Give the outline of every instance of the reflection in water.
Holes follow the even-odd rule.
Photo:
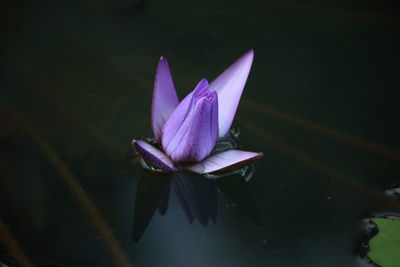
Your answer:
[[[230,199],[233,204],[240,210],[251,220],[257,224],[261,222],[259,213],[254,201],[249,193],[248,186],[244,178],[240,175],[233,175],[216,180],[208,179],[202,175],[184,171],[168,175],[161,175],[147,170],[143,170],[139,179],[137,188],[134,212],[133,229],[133,241],[140,241],[153,216],[156,211],[163,215],[167,212],[170,193],[174,192],[183,212],[191,225],[196,221],[206,227],[211,220],[215,224],[217,220],[218,202],[218,193],[220,192]]]
[[[189,222],[192,223],[196,220],[203,225],[206,226],[211,219],[215,224],[217,216],[217,206],[218,194],[216,185],[210,180],[205,178],[201,175],[187,172],[179,172],[181,173],[174,174],[171,183],[171,187],[173,188],[177,198]]]
[[[169,191],[170,186],[169,185],[171,179],[169,175],[156,175],[156,174],[146,170],[142,170],[141,176],[138,181],[135,203],[134,213],[133,230],[133,240],[138,241],[142,236],[157,209],[161,215],[165,214],[167,210],[168,205]]]

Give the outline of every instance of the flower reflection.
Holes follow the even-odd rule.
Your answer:
[[[180,172],[173,175],[171,185],[182,208],[189,222],[192,223],[197,220],[200,223],[205,226],[211,219],[215,224],[217,217],[217,203],[218,195],[217,188],[212,180],[208,179],[204,179],[201,175],[185,172]]]
[[[252,221],[257,224],[261,222],[258,210],[248,190],[248,184],[240,175],[214,180],[208,179],[201,175],[189,172],[180,172],[169,175],[158,175],[149,171],[143,170],[141,176],[138,181],[135,204],[133,227],[133,241],[139,241],[146,230],[153,216],[157,211],[162,215],[167,214],[169,199],[173,191],[184,214],[190,224],[197,222],[204,226],[208,225],[210,222],[217,223],[218,201],[218,197],[221,192],[224,195],[247,217]]]

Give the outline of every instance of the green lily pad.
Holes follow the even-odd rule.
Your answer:
[[[373,218],[372,220],[378,227],[378,233],[375,237],[370,240],[370,250],[368,253],[368,257],[373,261],[383,267],[396,267],[400,266],[400,220],[385,219],[379,218]]]
[[[395,189],[393,190],[399,194],[400,194],[400,188]]]

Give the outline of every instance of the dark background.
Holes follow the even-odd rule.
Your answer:
[[[384,191],[400,181],[399,102],[400,66],[399,62],[400,32],[399,5],[388,1],[177,1],[101,1],[5,1],[0,4],[1,44],[0,115],[0,228],[3,258],[12,258],[35,265],[53,262],[69,266],[125,266],[178,266],[363,266],[368,264],[358,256],[361,241],[366,232],[363,218],[385,212],[400,212],[399,205]],[[150,108],[153,79],[158,58],[163,55],[169,58],[179,96],[184,96],[203,78],[213,79],[250,47],[255,50],[255,59],[234,124],[241,131],[240,142],[247,150],[264,152],[264,158],[257,163],[254,176],[247,185],[242,183],[241,177],[226,177],[214,183],[229,192],[219,193],[217,222],[206,227],[197,222],[189,224],[174,194],[170,194],[168,210],[165,215],[155,214],[139,243],[132,240],[132,226],[136,200],[142,170],[129,159],[130,139],[151,136]],[[151,199],[159,193],[145,188],[141,206],[151,210]],[[158,185],[163,178],[152,177],[154,184]]]

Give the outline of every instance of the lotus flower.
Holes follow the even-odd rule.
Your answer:
[[[154,135],[155,144],[151,144],[143,140],[133,140],[132,144],[134,148],[148,164],[166,172],[173,172],[183,168],[193,172],[203,174],[207,173],[214,174],[236,170],[262,157],[262,153],[243,151],[234,149],[222,152],[212,153],[218,140],[228,134],[236,112],[242,92],[246,82],[253,61],[254,53],[251,49],[241,57],[227,69],[210,84],[206,79],[202,79],[193,91],[180,102],[177,96],[168,62],[165,57],[161,57],[158,66],[155,79],[152,106],[151,122]]]

